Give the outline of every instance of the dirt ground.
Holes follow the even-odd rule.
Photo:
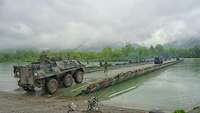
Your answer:
[[[85,112],[87,108],[87,99],[83,97],[77,97],[71,98],[52,96],[33,96],[29,94],[16,94],[4,92],[0,92],[0,113],[68,113],[69,107],[73,103],[75,110],[75,111],[69,113],[88,113],[86,112]],[[139,110],[127,109],[111,107],[101,105],[100,108],[102,112],[103,113],[143,113],[146,111]]]

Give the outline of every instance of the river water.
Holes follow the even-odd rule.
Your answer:
[[[200,59],[185,59],[185,61],[183,62],[166,68],[137,78],[136,79],[132,79],[108,88],[97,93],[94,95],[105,97],[105,99],[102,103],[109,106],[113,106],[129,108],[149,110],[156,110],[160,109],[166,111],[172,111],[176,109],[183,109],[188,110],[195,106],[200,105]],[[15,92],[14,90],[18,88],[16,80],[13,76],[13,72],[12,68],[13,64],[9,63],[0,63],[0,91]],[[120,91],[122,91],[134,86],[138,86],[136,88],[120,95],[116,96],[110,99],[109,96]]]
[[[14,92],[14,90],[18,88],[17,84],[17,80],[14,78],[13,73],[13,68],[12,68],[14,64],[12,63],[0,63],[0,91],[13,92]]]
[[[170,111],[170,112],[177,109],[181,109],[188,110],[195,106],[200,105],[200,59],[185,59],[185,61],[181,63],[172,66],[149,74],[147,74],[134,80],[130,80],[108,90],[117,90],[123,86],[126,88],[134,86],[137,86],[137,88],[112,98],[102,102],[105,104],[111,106],[140,109],[149,110],[157,110]],[[108,94],[112,94],[108,91],[107,90]],[[123,88],[120,90],[124,90]]]

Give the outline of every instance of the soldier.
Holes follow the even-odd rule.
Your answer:
[[[98,111],[99,109],[98,103],[98,99],[95,97],[93,97],[89,99],[88,102],[88,109],[86,110],[91,111]]]
[[[67,113],[69,113],[75,111],[75,110],[77,106],[73,103],[72,103],[68,105],[68,109]]]
[[[132,62],[132,60],[128,60],[128,63],[131,64]]]
[[[42,61],[48,61],[49,59],[46,52],[43,51],[40,56],[39,60]]]
[[[99,66],[102,67],[103,65],[101,59],[99,62]]]
[[[107,61],[105,61],[104,66],[104,72],[105,74],[108,70],[108,65]]]
[[[87,58],[86,60],[87,64],[89,64],[89,60]]]

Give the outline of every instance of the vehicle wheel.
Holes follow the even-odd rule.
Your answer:
[[[18,80],[18,86],[21,87],[22,87],[21,82],[21,80]]]
[[[47,81],[46,88],[48,92],[48,93],[53,94],[57,91],[58,87],[58,81],[55,79],[51,79]]]
[[[64,76],[63,83],[64,87],[67,87],[65,88],[72,86],[73,82],[73,78],[71,74],[67,74]]]
[[[81,84],[83,80],[84,72],[82,71],[77,71],[74,77],[75,81],[75,82],[79,84],[80,82]]]
[[[23,87],[24,90],[29,93],[30,92],[34,92],[34,88]]]

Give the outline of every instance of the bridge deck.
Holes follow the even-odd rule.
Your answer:
[[[149,63],[145,64],[140,64],[133,66],[129,67],[125,67],[116,69],[108,70],[108,72],[98,71],[99,72],[86,73],[84,76],[84,82],[82,84],[78,84],[74,85],[73,86],[69,88],[65,88],[61,89],[62,94],[65,96],[74,96],[80,94],[83,89],[87,89],[85,88],[88,87],[89,84],[96,83],[98,81],[100,81],[106,78],[114,77],[115,76],[120,73],[124,73],[130,71],[139,70],[137,69],[142,69],[155,66],[157,64],[152,63]],[[174,62],[174,60],[170,60],[172,61],[166,61],[162,64],[170,63],[168,62]]]

